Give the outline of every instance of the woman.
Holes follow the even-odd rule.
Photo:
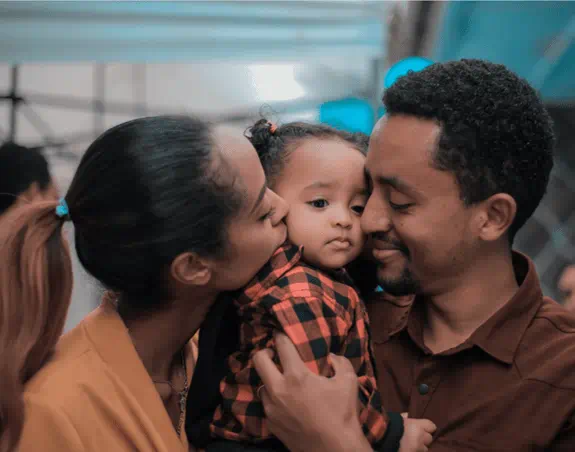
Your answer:
[[[286,204],[267,188],[264,173],[253,146],[242,135],[213,130],[200,120],[187,117],[160,117],[142,118],[116,126],[99,137],[84,154],[65,198],[60,202],[38,202],[13,210],[0,225],[0,414],[0,451],[54,451],[188,451],[184,425],[186,398],[196,356],[189,342],[221,292],[237,289],[247,283],[285,239]],[[73,289],[70,252],[62,233],[62,225],[67,218],[74,223],[76,250],[83,267],[109,290],[101,306],[59,341]]]

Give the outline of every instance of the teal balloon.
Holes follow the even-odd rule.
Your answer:
[[[345,130],[351,132],[361,132],[370,134],[374,126],[374,111],[370,103],[363,99],[351,98],[338,100],[324,103],[319,108],[319,122],[326,124],[341,130]],[[419,71],[432,64],[432,61],[421,57],[411,57],[398,62],[389,69],[384,79],[385,89],[393,84],[397,78],[406,74],[410,71]],[[382,106],[377,109],[377,118],[381,118],[385,113],[385,108]]]
[[[374,114],[371,105],[366,100],[351,98],[327,102],[321,105],[319,110],[319,119],[321,123],[329,125],[337,129],[352,132],[362,132],[370,135],[374,125]]]
[[[391,67],[387,72],[384,80],[384,84],[385,88],[388,88],[400,77],[407,74],[410,70],[416,72],[421,70],[434,63],[430,60],[422,57],[409,57],[405,59],[398,62]]]

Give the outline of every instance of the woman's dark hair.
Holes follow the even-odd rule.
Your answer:
[[[86,270],[110,290],[120,293],[125,304],[133,303],[136,310],[156,309],[158,301],[166,298],[165,287],[168,266],[177,255],[186,251],[194,251],[200,255],[217,256],[224,250],[228,220],[237,212],[241,203],[240,195],[229,181],[234,178],[224,160],[216,153],[210,127],[199,119],[183,116],[160,116],[139,119],[124,123],[103,134],[89,147],[80,164],[66,197],[75,230],[76,249],[80,261]]]
[[[277,127],[266,119],[261,119],[246,131],[245,135],[255,147],[271,187],[272,187],[277,177],[281,173],[291,154],[303,141],[314,138],[322,140],[327,139],[345,141],[366,156],[370,137],[360,132],[351,133],[333,128],[322,124],[313,124],[301,122],[291,122]]]
[[[0,146],[0,215],[6,211],[16,202],[18,196],[27,190],[33,183],[37,183],[39,189],[43,191],[52,183],[47,160],[39,149],[21,146],[12,142],[6,142]]]
[[[117,126],[104,133],[90,146],[81,161],[65,198],[75,230],[76,251],[84,268],[106,287],[120,294],[119,309],[134,315],[147,311],[161,309],[167,298],[167,278],[169,266],[175,257],[182,252],[193,251],[201,255],[217,256],[225,250],[227,224],[241,206],[242,193],[233,186],[234,176],[215,149],[210,127],[198,119],[187,117],[158,116],[133,120]],[[19,439],[24,417],[22,394],[24,383],[41,368],[62,333],[72,291],[72,267],[67,243],[62,232],[63,219],[56,215],[57,202],[35,202],[9,212],[0,224],[0,375],[0,452],[12,451]]]

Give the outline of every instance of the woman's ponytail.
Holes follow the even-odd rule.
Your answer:
[[[62,227],[65,217],[56,213],[57,202],[39,202],[16,208],[0,218],[0,452],[9,452],[16,448],[24,423],[24,404],[23,395],[24,385],[47,361],[63,331],[72,293],[72,266],[69,246],[64,236]]]

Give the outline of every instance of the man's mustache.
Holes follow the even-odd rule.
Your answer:
[[[374,240],[379,242],[383,242],[389,246],[390,248],[394,248],[398,250],[407,256],[409,256],[409,251],[407,247],[401,242],[391,237],[384,233],[379,232],[370,235],[370,243]]]

